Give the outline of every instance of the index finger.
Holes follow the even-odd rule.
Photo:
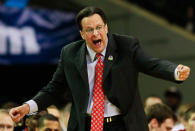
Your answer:
[[[13,117],[17,115],[18,114],[18,110],[16,108],[12,108],[14,109],[11,109],[9,113],[11,117],[12,116]]]

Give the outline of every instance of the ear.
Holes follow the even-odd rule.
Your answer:
[[[106,35],[108,32],[108,27],[106,23],[105,28]]]
[[[159,124],[156,118],[153,118],[150,122],[150,126],[153,130],[153,128],[157,128],[159,125]]]
[[[84,32],[80,31],[80,34],[83,40],[84,39],[85,41],[85,36]]]

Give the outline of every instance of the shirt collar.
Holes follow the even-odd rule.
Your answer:
[[[89,46],[86,44],[89,56],[91,61],[95,61],[94,60],[96,53],[97,52],[93,51],[90,47],[89,49]],[[102,52],[101,51],[101,55],[103,56],[104,59],[106,52],[107,45],[108,41],[106,44],[106,46]]]

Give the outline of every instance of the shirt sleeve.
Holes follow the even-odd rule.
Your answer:
[[[26,102],[25,103],[29,105],[30,109],[29,114],[31,114],[38,111],[38,107],[36,102],[34,100],[30,100]]]
[[[174,74],[175,80],[180,81],[182,80],[179,80],[179,73],[177,68],[176,67]]]

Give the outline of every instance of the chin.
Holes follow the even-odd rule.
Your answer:
[[[104,52],[103,51],[104,49],[103,50],[102,48],[95,51],[98,53]]]

